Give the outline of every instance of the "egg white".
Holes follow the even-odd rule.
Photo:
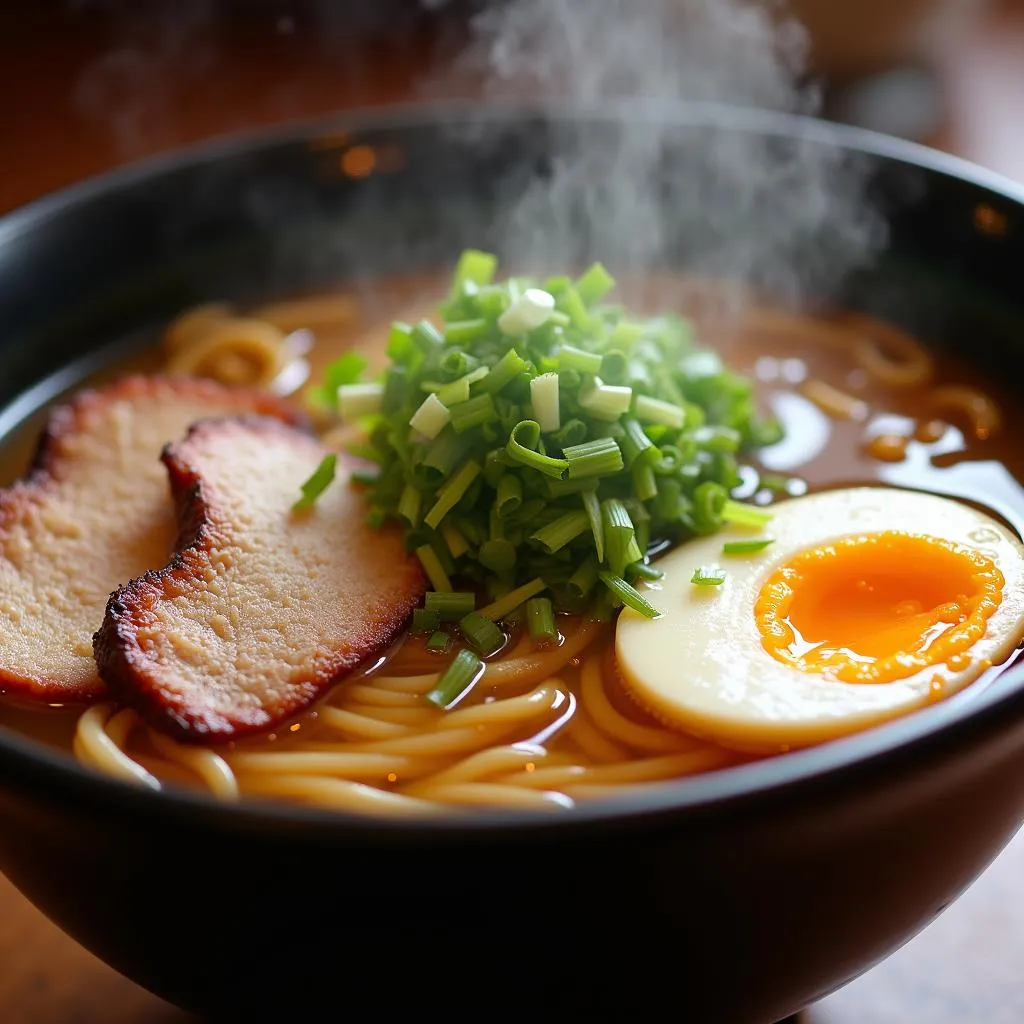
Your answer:
[[[766,550],[742,556],[722,556],[723,542],[760,535],[748,529],[730,527],[716,535],[687,542],[656,563],[666,578],[640,587],[662,616],[652,620],[624,608],[616,628],[616,658],[626,689],[644,707],[665,722],[745,751],[775,751],[810,745],[867,728],[954,693],[1009,656],[1024,631],[1024,544],[993,517],[958,502],[919,492],[875,486],[826,492],[785,501],[772,508],[773,518],[762,533],[775,539]],[[769,574],[801,552],[854,534],[897,531],[942,538],[975,549],[993,561],[1005,577],[1001,603],[987,623],[986,634],[969,649],[970,664],[957,671],[944,664],[932,665],[898,681],[868,684],[845,683],[780,663],[764,649],[754,616],[755,599]],[[690,582],[695,568],[715,563],[726,570],[726,581],[719,587],[698,587]]]

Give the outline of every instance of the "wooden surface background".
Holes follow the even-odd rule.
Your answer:
[[[372,39],[355,36],[343,19],[307,26],[301,5],[252,3],[249,13],[227,32],[209,23],[210,3],[198,0],[153,5],[80,0],[0,7],[0,212],[63,185],[122,162],[225,131],[351,107],[415,98],[427,69],[447,51],[415,18]],[[801,1016],[803,1024],[1018,1024],[1024,1020],[1024,835],[1020,835],[976,884],[946,914],[889,960]],[[190,1019],[115,973],[60,933],[0,877],[0,1023],[21,1024],[186,1024]],[[944,113],[942,128],[926,140],[1024,181],[1024,1],[998,2],[938,63]]]

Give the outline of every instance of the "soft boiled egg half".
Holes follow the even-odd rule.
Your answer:
[[[762,551],[737,556],[723,554],[723,543],[759,535],[737,527],[682,545],[657,563],[665,578],[645,587],[645,596],[662,614],[654,620],[624,608],[615,631],[617,660],[626,690],[648,711],[666,723],[739,749],[762,752],[806,746],[876,725],[958,691],[1010,655],[1024,632],[1024,547],[1015,535],[991,517],[962,503],[922,493],[876,486],[827,492],[780,502],[762,533],[774,541]],[[693,571],[711,564],[722,567],[726,578],[719,587],[692,584]]]

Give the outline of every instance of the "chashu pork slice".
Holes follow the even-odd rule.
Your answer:
[[[0,693],[31,703],[81,703],[105,693],[93,658],[92,636],[102,621],[109,594],[121,584],[167,561],[178,533],[175,512],[160,454],[166,442],[182,438],[192,422],[213,416],[259,413],[292,418],[290,408],[271,396],[252,391],[234,390],[196,379],[133,376],[96,390],[85,390],[52,411],[27,478],[0,492]]]
[[[216,743],[272,728],[309,705],[359,663],[386,646],[401,629],[426,588],[419,561],[405,551],[400,532],[368,526],[363,498],[344,478],[335,481],[309,510],[292,511],[301,485],[317,467],[328,450],[308,435],[270,419],[252,417],[195,424],[184,441],[170,446],[164,454],[182,525],[177,554],[165,568],[132,581],[112,596],[94,647],[99,670],[116,698],[138,710],[155,727],[186,741]]]

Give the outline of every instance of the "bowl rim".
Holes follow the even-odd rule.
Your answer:
[[[69,755],[0,727],[0,782],[8,773],[19,787],[43,799],[57,799],[85,811],[87,804],[119,804],[133,815],[182,816],[213,828],[264,831],[268,826],[379,841],[429,835],[451,838],[514,833],[524,836],[653,823],[687,814],[719,813],[813,790],[851,772],[885,772],[902,760],[922,761],[956,739],[1005,727],[1017,717],[1024,718],[1024,666],[1021,662],[967,701],[954,697],[869,730],[782,756],[676,780],[632,786],[625,796],[581,804],[552,813],[511,810],[454,809],[417,817],[364,814],[253,800],[227,805],[202,792],[169,789],[156,793],[82,767]],[[181,170],[283,146],[304,144],[317,135],[338,132],[398,131],[457,123],[513,124],[533,120],[581,120],[595,125],[648,118],[674,129],[722,130],[789,139],[798,138],[897,163],[956,180],[1024,207],[1024,184],[950,154],[880,133],[804,115],[711,103],[650,101],[592,104],[571,102],[446,100],[361,108],[215,137],[127,164],[50,193],[0,216],[0,250],[47,221],[136,185]]]

